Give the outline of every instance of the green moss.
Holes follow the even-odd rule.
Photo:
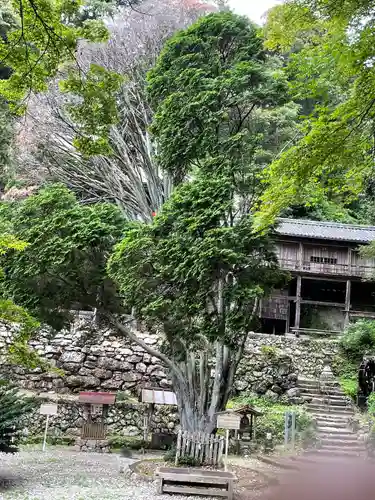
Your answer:
[[[266,346],[261,346],[261,348],[260,349],[262,354],[269,359],[271,358],[272,359],[276,358],[278,354],[278,350],[276,347],[272,346],[264,345]]]

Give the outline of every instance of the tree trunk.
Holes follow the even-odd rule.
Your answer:
[[[224,345],[221,341],[217,341],[214,345],[207,343],[205,347],[201,349],[198,355],[186,348],[184,361],[178,361],[167,356],[142,340],[134,328],[134,319],[126,323],[121,323],[111,315],[112,322],[117,328],[118,332],[126,336],[141,347],[152,356],[157,357],[168,369],[172,382],[172,386],[176,395],[182,431],[211,433],[216,429],[217,412],[224,411],[231,394],[236,371],[242,356],[247,336],[237,339],[236,348]],[[210,373],[213,364],[215,368],[213,374]],[[257,307],[257,303],[254,307],[253,315]]]

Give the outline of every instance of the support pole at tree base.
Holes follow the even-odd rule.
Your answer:
[[[46,442],[48,429],[49,421],[49,416],[47,413],[46,422],[44,436],[42,450],[44,453],[46,446]]]
[[[225,452],[225,465],[224,463],[225,469],[223,470],[227,471],[228,469],[228,461],[229,443],[229,429],[226,429],[226,435]]]

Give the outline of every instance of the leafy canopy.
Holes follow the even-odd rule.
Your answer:
[[[212,170],[215,165],[223,169],[228,167],[242,173],[245,165],[249,166],[261,144],[262,134],[252,134],[251,123],[256,108],[272,107],[286,101],[286,82],[279,70],[266,63],[266,59],[258,29],[246,19],[226,12],[204,16],[188,29],[178,33],[168,41],[154,68],[148,75],[148,90],[151,102],[156,112],[151,131],[157,136],[159,153],[158,159],[162,168],[173,175],[176,181],[180,181],[194,168]]]
[[[180,353],[199,345],[206,348],[218,339],[236,350],[254,321],[258,299],[268,293],[286,277],[279,271],[270,236],[252,233],[252,202],[259,185],[255,160],[258,149],[262,146],[262,137],[253,131],[251,119],[256,110],[265,107],[270,110],[286,100],[284,79],[267,62],[257,28],[246,19],[227,12],[205,16],[189,28],[178,33],[168,41],[148,79],[148,91],[156,111],[152,129],[158,143],[158,160],[180,185],[150,225],[136,224],[117,247],[107,266],[110,274],[118,284],[125,301],[135,312],[137,319],[144,321],[148,328],[165,332],[169,351]]]
[[[70,19],[82,8],[83,4],[82,0],[75,1],[55,0],[12,0],[10,4],[18,24],[10,27],[5,36],[0,39],[0,61],[11,69],[12,73],[8,79],[0,81],[0,92],[15,109],[30,91],[39,92],[46,90],[48,81],[56,75],[62,64],[76,60],[76,51],[78,40],[82,38],[92,41],[102,41],[107,39],[108,31],[102,22],[94,20],[86,20],[81,26],[77,27],[70,23]]]
[[[13,234],[29,243],[22,253],[8,253],[1,258],[6,271],[2,283],[3,296],[13,299],[43,321],[58,327],[62,325],[68,318],[66,313],[73,307],[90,308],[105,308],[110,311],[118,308],[118,302],[112,282],[106,278],[105,267],[107,258],[113,245],[124,234],[125,222],[116,206],[107,204],[80,205],[73,194],[62,185],[53,185],[42,189],[37,193],[20,202],[3,203],[0,213],[0,224],[5,224],[11,220]]]
[[[79,44],[82,39],[94,42],[108,41],[109,33],[104,23],[97,17],[115,3],[102,0],[93,2],[62,0],[10,0],[5,7],[0,7],[0,30],[3,26],[3,32],[0,38],[0,63],[5,69],[5,75],[0,81],[0,96],[6,100],[11,111],[21,115],[27,107],[27,100],[31,93],[45,92],[53,79],[59,79],[62,92],[70,92],[74,97],[74,106],[68,106],[67,111],[73,120],[78,121],[74,146],[85,155],[105,154],[109,153],[108,138],[110,126],[118,122],[116,96],[123,80],[121,76],[95,65],[86,68],[79,59]]]
[[[347,200],[360,191],[367,176],[371,173],[373,164],[374,74],[374,1],[365,1],[292,0],[271,10],[265,30],[268,37],[267,44],[269,48],[289,52],[290,62],[288,68],[291,79],[291,88],[295,98],[316,98],[318,103],[311,116],[306,117],[303,137],[295,146],[287,150],[279,159],[272,163],[267,173],[268,188],[263,197],[263,204],[258,222],[262,225],[272,222],[280,211],[297,200],[307,204],[313,203],[325,193],[336,195],[344,190]]]
[[[109,273],[118,284],[126,304],[132,307],[138,319],[144,321],[148,327],[154,331],[161,327],[167,337],[169,345],[178,348],[182,343],[187,347],[202,342],[202,336],[211,342],[218,338],[230,345],[234,345],[254,324],[254,306],[256,299],[269,293],[275,284],[282,281],[283,275],[279,271],[276,257],[269,237],[252,233],[252,219],[245,215],[235,224],[227,224],[229,212],[233,209],[233,186],[225,176],[210,179],[200,173],[195,180],[176,189],[169,202],[165,204],[160,214],[155,217],[152,225],[136,224],[116,249],[109,262]],[[221,281],[223,279],[222,304],[217,304]]]

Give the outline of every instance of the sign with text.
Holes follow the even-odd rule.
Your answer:
[[[217,427],[223,429],[240,430],[241,415],[234,413],[222,413],[224,414],[219,414],[217,417]]]
[[[86,403],[98,405],[111,405],[115,403],[116,394],[112,393],[100,392],[79,392],[79,403]]]
[[[171,391],[165,391],[161,389],[160,390],[156,389],[142,389],[141,400],[142,402],[151,404],[170,405],[177,405],[177,402],[175,393]]]
[[[40,414],[42,415],[46,415],[50,416],[55,415],[58,413],[58,405],[56,404],[41,404],[40,409]]]

